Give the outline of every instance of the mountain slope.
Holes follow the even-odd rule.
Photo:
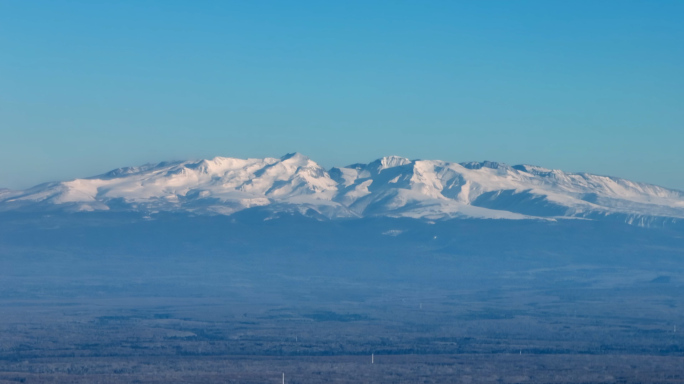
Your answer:
[[[0,210],[43,211],[137,211],[149,214],[163,211],[226,215],[257,206],[272,212],[294,212],[322,218],[343,218],[381,216],[430,219],[465,218],[469,217],[514,219],[537,218],[564,218],[613,219],[641,225],[656,225],[684,218],[684,192],[623,179],[580,173],[569,173],[527,165],[510,166],[492,162],[453,163],[435,160],[411,160],[396,156],[384,157],[368,164],[356,164],[327,171],[309,158],[296,153],[279,158],[243,159],[219,157],[210,160],[171,162],[118,169],[99,176],[68,181],[42,184],[24,191],[0,190]]]

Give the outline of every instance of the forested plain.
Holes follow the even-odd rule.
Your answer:
[[[407,219],[365,219],[322,221],[296,215],[273,217],[256,209],[230,216],[156,215],[82,213],[53,215],[18,213],[0,215],[0,383],[280,383],[284,372],[286,383],[679,383],[684,381],[684,227],[641,228],[616,221],[560,220],[455,220],[431,222]]]

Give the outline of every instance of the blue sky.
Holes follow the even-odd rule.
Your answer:
[[[45,181],[94,175],[116,167],[168,160],[220,156],[249,157],[279,156],[294,151],[304,153],[326,167],[368,161],[386,155],[455,161],[490,160],[612,175],[684,190],[684,1],[252,1],[0,1],[0,187],[23,188]]]

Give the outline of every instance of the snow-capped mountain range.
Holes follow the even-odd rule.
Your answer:
[[[152,215],[163,211],[229,215],[256,206],[271,212],[298,212],[306,215],[331,219],[381,216],[418,218],[432,220],[455,218],[538,219],[578,218],[591,219],[615,219],[638,225],[657,225],[684,219],[684,192],[618,178],[581,173],[571,173],[527,165],[512,166],[493,162],[454,163],[435,160],[412,160],[395,156],[384,157],[368,164],[358,164],[327,170],[305,156],[295,153],[280,158],[246,159],[219,157],[210,160],[169,162],[117,169],[95,177],[42,184],[23,191],[0,189],[0,211],[136,211]]]

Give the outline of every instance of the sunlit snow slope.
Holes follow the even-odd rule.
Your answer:
[[[247,208],[258,207],[274,212],[296,212],[321,218],[346,218],[380,216],[421,218],[434,220],[452,218],[502,218],[507,219],[556,218],[614,219],[638,225],[658,225],[684,218],[684,192],[617,178],[580,173],[570,173],[526,165],[511,166],[491,162],[455,163],[433,160],[414,160],[393,156],[382,158],[368,164],[356,164],[327,171],[312,160],[300,154],[290,154],[281,158],[241,159],[218,157],[210,160],[170,162],[118,169],[102,175],[84,179],[42,184],[24,191],[0,190],[0,210],[43,211],[138,211],[152,215],[161,211],[172,211],[228,215]]]

